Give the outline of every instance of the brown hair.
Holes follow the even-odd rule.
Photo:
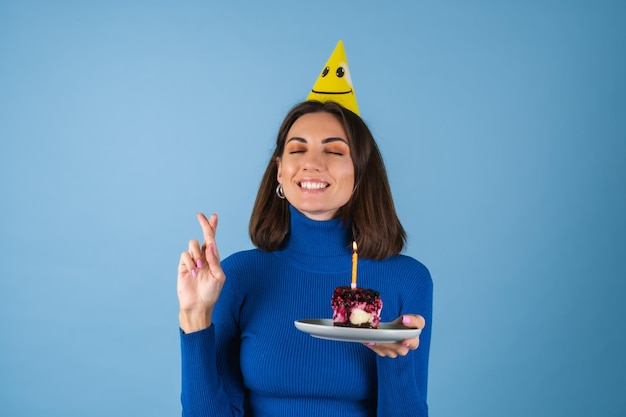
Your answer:
[[[346,133],[354,166],[355,188],[349,201],[337,211],[337,217],[341,217],[344,224],[350,225],[354,238],[357,242],[360,256],[366,259],[382,259],[401,253],[406,241],[406,234],[398,218],[393,201],[386,171],[383,160],[377,145],[368,127],[359,116],[334,102],[305,101],[293,107],[283,121],[279,129],[275,148],[261,181],[249,224],[249,233],[253,244],[261,250],[270,251],[281,249],[289,232],[290,219],[289,204],[287,200],[278,198],[275,192],[277,185],[277,159],[282,157],[289,130],[296,120],[304,114],[319,112],[327,112],[338,118]]]

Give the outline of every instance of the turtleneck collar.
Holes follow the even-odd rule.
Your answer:
[[[351,269],[351,233],[349,227],[344,226],[340,218],[323,221],[317,221],[308,218],[290,205],[290,231],[284,247],[277,255],[286,258],[290,261],[312,271],[327,272],[339,272]]]

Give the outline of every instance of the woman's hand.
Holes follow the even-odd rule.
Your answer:
[[[197,331],[210,326],[213,308],[218,299],[226,277],[222,270],[215,240],[215,234],[218,221],[217,214],[212,214],[208,220],[203,213],[199,213],[197,217],[203,232],[204,242],[201,248],[197,240],[190,240],[188,251],[181,253],[178,269],[177,290],[180,307],[179,317],[181,329],[186,333]]]
[[[407,339],[400,342],[394,343],[366,343],[365,345],[375,352],[380,356],[385,357],[395,358],[399,356],[406,356],[410,350],[415,350],[419,345],[419,337]],[[407,327],[412,328],[423,329],[425,326],[425,319],[419,315],[405,314],[394,321],[393,324],[401,324]]]

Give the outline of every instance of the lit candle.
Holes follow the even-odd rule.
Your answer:
[[[358,257],[357,250],[357,245],[356,241],[353,241],[353,245],[352,266],[352,277],[351,288],[354,289],[356,288],[357,268]]]

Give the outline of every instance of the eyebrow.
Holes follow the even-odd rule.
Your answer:
[[[330,137],[322,140],[322,144],[332,143],[333,142],[342,142],[348,145],[348,141],[344,139],[339,137]],[[288,143],[292,141],[295,141],[303,143],[308,143],[308,141],[304,138],[295,136],[297,137],[288,138],[287,143]]]

